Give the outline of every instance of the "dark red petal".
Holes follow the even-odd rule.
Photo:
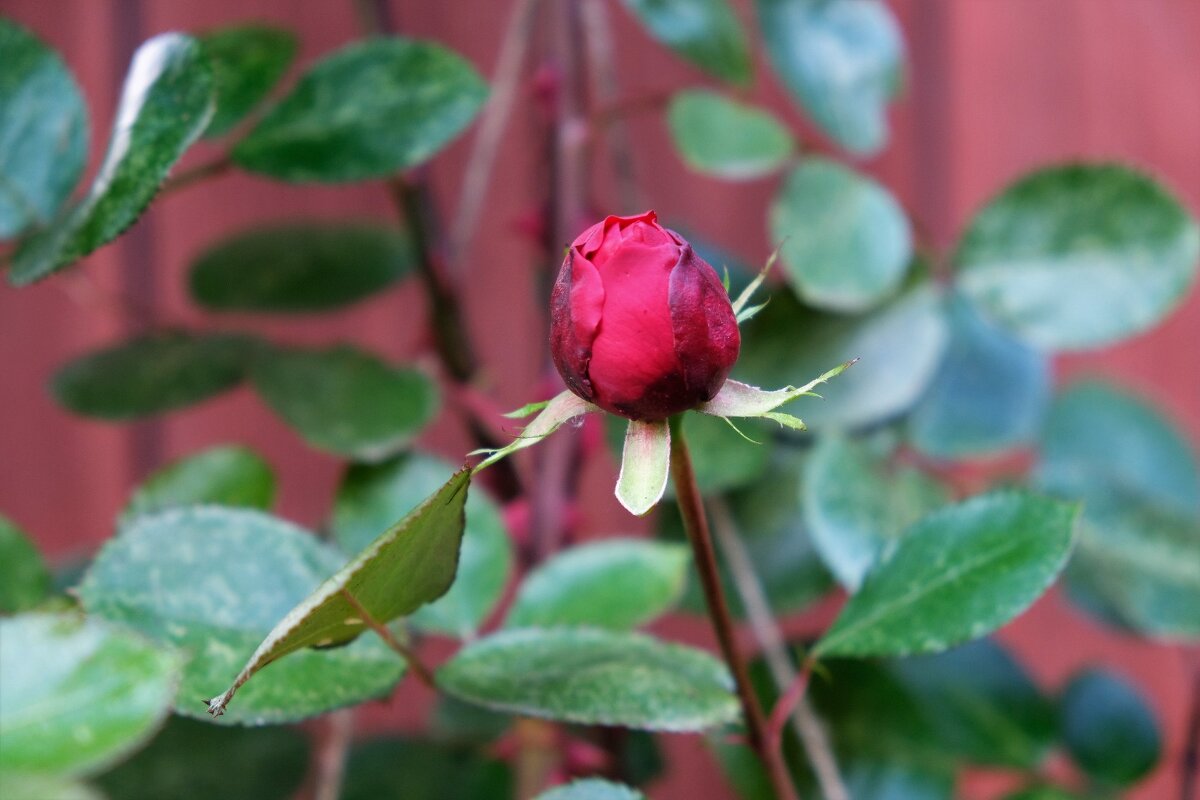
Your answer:
[[[697,256],[690,245],[685,245],[678,263],[671,273],[669,287],[669,302],[675,350],[686,385],[698,403],[711,399],[723,385],[738,355],[740,344],[740,335],[728,295],[713,268]]]
[[[595,393],[588,374],[594,341],[599,329],[605,298],[604,288],[595,266],[572,248],[562,266],[551,295],[551,353],[556,366],[569,388],[580,397],[591,401]]]

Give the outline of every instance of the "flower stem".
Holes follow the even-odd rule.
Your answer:
[[[769,603],[727,504],[722,498],[712,498],[708,504],[717,548],[728,565],[734,585],[738,592],[752,631],[778,689],[783,694],[801,678],[788,655],[787,644],[782,631],[772,615]],[[825,800],[850,800],[850,794],[842,779],[828,735],[822,722],[806,699],[800,695],[790,712],[792,726],[812,765]],[[779,725],[771,725],[769,744],[778,748]]]
[[[714,548],[687,444],[680,424],[681,416],[672,419],[671,470],[685,530],[692,547],[710,618],[724,658],[734,678],[746,726],[748,743],[761,760],[778,800],[798,800],[781,753],[770,747],[766,732],[766,720],[749,678],[747,666],[735,639],[733,622],[722,586]]]

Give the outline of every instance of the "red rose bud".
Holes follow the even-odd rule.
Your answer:
[[[713,268],[696,255],[691,246],[677,234],[660,226],[653,210],[637,217],[610,217],[586,230],[572,243],[554,287],[551,300],[551,352],[555,365],[571,392],[609,412],[640,421],[659,421],[712,399],[724,383],[739,353],[740,337],[729,297]]]

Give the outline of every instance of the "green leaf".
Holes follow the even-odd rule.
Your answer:
[[[1200,518],[1175,513],[1169,509],[1117,493],[1104,505],[1093,503],[1086,506],[1076,553],[1066,572],[1068,594],[1072,600],[1104,621],[1149,637],[1170,640],[1200,640]]]
[[[956,459],[990,456],[1035,441],[1049,402],[1052,369],[1048,358],[982,318],[966,300],[956,297],[949,302],[950,339],[943,362],[925,394],[913,410],[907,422],[907,440],[917,450],[933,458]]]
[[[667,767],[665,757],[657,735],[650,731],[625,731],[617,745],[617,749],[613,756],[616,768],[626,781],[635,786],[642,786],[662,777]],[[591,741],[600,742],[607,738],[608,731],[592,728],[591,733]]]
[[[954,796],[954,775],[946,770],[929,769],[921,765],[883,762],[861,758],[850,754],[838,764],[845,774],[843,778],[851,797],[857,800],[951,800]]]
[[[827,594],[836,584],[817,553],[805,523],[800,491],[802,460],[791,451],[777,452],[777,457],[764,477],[752,485],[731,493],[727,496],[729,515],[773,610],[778,615],[801,611]],[[678,509],[668,505],[660,511],[659,536],[672,541],[686,541]],[[687,587],[681,604],[684,609],[695,613],[706,614],[705,601],[694,572],[689,570]],[[745,615],[736,587],[723,567],[722,579],[731,609],[738,616]]]
[[[1090,381],[1073,384],[1055,398],[1042,433],[1042,458],[1035,472],[1036,482],[1048,491],[1085,500],[1085,509],[1106,504],[1117,493],[1134,494],[1156,504],[1188,514],[1200,515],[1200,470],[1185,433],[1146,401],[1114,386]]]
[[[457,136],[472,122],[487,96],[487,86],[471,65],[457,54],[436,44],[393,38],[379,38],[347,46],[317,62],[304,73],[290,93],[234,148],[233,157],[242,168],[282,180],[336,182],[382,177],[427,161]]]
[[[828,679],[814,678],[809,690],[814,707],[826,725],[838,759],[838,765],[851,797],[860,800],[950,800],[953,796],[954,775],[957,765],[953,753],[939,740],[938,731],[928,716],[921,700],[884,664],[840,660],[827,663]],[[803,759],[798,746],[789,750],[792,763]],[[797,745],[789,730],[790,744]]]
[[[213,75],[197,41],[180,33],[164,33],[143,43],[134,56],[116,114],[108,151],[88,192],[79,203],[63,214],[49,227],[24,242],[13,258],[9,280],[18,287],[39,280],[83,257],[112,240],[133,224],[149,205],[172,167],[205,129],[213,110]]]
[[[596,778],[589,778],[576,780],[568,784],[560,786],[538,795],[537,800],[645,800],[644,795],[631,787]]]
[[[868,574],[858,593],[852,596],[814,650],[818,655],[869,656],[904,655],[935,652],[987,634],[1019,615],[1050,586],[1070,555],[1077,507],[1024,492],[998,491],[947,507],[928,515],[903,535],[891,556]]]
[[[706,90],[692,89],[679,92],[672,97],[667,113],[667,119],[675,146],[686,164],[695,171],[730,180],[744,180],[766,176],[780,169],[794,153],[795,143],[789,131],[768,111],[727,98],[720,94]]]
[[[11,774],[0,772],[0,797],[9,798],[37,798],[37,800],[110,800],[88,785],[53,776]]]
[[[613,538],[571,548],[546,561],[530,572],[521,585],[505,622],[506,627],[590,626],[615,630],[632,629],[648,623],[673,607],[682,593],[689,561],[689,550],[685,546],[632,539]]]
[[[53,376],[51,390],[59,403],[76,414],[110,420],[130,420],[158,414],[192,405],[233,388],[243,380],[257,342],[249,337],[236,334],[206,334],[177,331],[147,334],[91,353],[69,362]]]
[[[804,421],[816,432],[829,427],[858,428],[896,416],[911,407],[929,384],[941,359],[946,339],[946,325],[935,289],[927,286],[905,293],[878,310],[859,316],[823,314],[803,307],[787,293],[778,292],[766,309],[748,324],[743,334],[741,355],[734,371],[734,378],[756,386],[773,386],[800,381],[858,357],[860,362],[819,391],[824,400],[805,404]]]
[[[707,734],[706,741],[730,786],[739,800],[777,800],[776,795],[771,786],[769,777],[760,760],[749,747],[742,743],[730,741],[730,737],[720,731]]]
[[[9,614],[32,609],[48,596],[51,586],[51,576],[39,552],[24,532],[5,516],[0,515],[0,614]]]
[[[390,737],[367,741],[353,746],[348,754],[342,791],[339,796],[341,800],[380,800],[384,798],[401,798],[407,800],[507,800],[513,797],[513,779],[508,764],[467,749],[449,747],[418,739]]]
[[[130,760],[101,776],[96,782],[110,800],[255,800],[286,800],[294,796],[304,780],[309,758],[309,740],[297,730],[279,726],[256,728],[229,728],[174,716],[150,744]]]
[[[168,711],[177,685],[179,660],[170,650],[153,646],[142,638],[76,615],[35,614],[0,619],[0,775],[27,775],[63,778],[96,772],[140,746],[162,722]]]
[[[827,436],[820,439],[807,462],[803,484],[805,519],[814,545],[829,569],[849,591],[857,591],[867,573],[893,550],[906,528],[929,512],[948,501],[948,493],[944,487],[918,470],[889,462],[888,449],[835,436]]]
[[[1053,492],[1085,501],[1079,546],[1066,574],[1070,599],[1105,622],[1156,638],[1200,638],[1200,536],[1200,471],[1183,432],[1140,398],[1105,384],[1086,382],[1070,387],[1055,400],[1044,430],[1042,460],[1035,472],[1036,483]]]
[[[330,310],[347,306],[383,290],[410,273],[414,257],[408,238],[395,230],[373,225],[310,220],[253,229],[233,236],[204,251],[192,264],[189,280],[191,295],[199,304],[211,310],[298,313]]]
[[[1162,742],[1157,721],[1146,701],[1132,684],[1112,672],[1096,669],[1077,674],[1064,689],[1060,702],[1061,725],[1063,740],[1075,763],[1094,779],[1102,784],[1125,786],[1136,782],[1151,771],[1161,756]]]
[[[204,133],[205,138],[221,136],[229,131],[255,108],[282,77],[293,60],[297,49],[296,37],[287,30],[260,25],[245,25],[212,30],[200,36],[199,40],[213,72],[216,103],[215,112]]]
[[[887,106],[901,83],[905,48],[899,26],[887,4],[865,0],[757,0],[758,21],[767,53],[776,72],[818,127],[844,149],[858,156],[875,155],[888,140]]]
[[[443,486],[386,531],[291,610],[273,627],[225,692],[208,701],[209,713],[219,718],[237,690],[263,667],[300,649],[336,647],[354,640],[370,627],[382,625],[409,614],[446,593],[454,581],[465,522],[465,505],[471,474],[466,467],[453,475]]]
[[[273,504],[276,492],[276,478],[269,464],[249,448],[236,445],[223,445],[209,448],[173,462],[151,474],[132,494],[122,513],[122,522],[126,523],[135,517],[177,507],[208,504],[268,510]]]
[[[670,470],[671,434],[667,420],[652,422],[630,420],[627,426],[620,468],[615,493],[618,500],[627,511],[636,516],[642,516],[649,512],[662,498],[666,487]]]
[[[747,35],[727,0],[624,0],[626,6],[639,20],[651,36],[702,70],[720,79],[739,85],[749,85],[753,70]]]
[[[338,551],[291,524],[256,511],[215,507],[173,509],[139,518],[101,549],[77,592],[88,612],[127,626],[189,654],[175,711],[190,716],[202,715],[203,701],[226,687],[274,624],[340,566],[345,558]],[[243,691],[227,720],[253,725],[292,721],[386,694],[403,674],[404,664],[378,638],[365,637],[347,647],[322,651],[310,650],[280,662]]]
[[[1169,191],[1146,175],[1119,164],[1080,164],[1049,167],[1020,179],[985,206],[970,223],[956,254],[961,290],[994,319],[1038,347],[1061,350],[1080,350],[1112,343],[1152,328],[1181,302],[1195,278],[1200,251],[1200,227]]]
[[[435,740],[449,744],[482,745],[494,742],[506,733],[513,724],[513,718],[509,715],[493,711],[439,692],[428,722],[428,733]]]
[[[701,414],[684,414],[682,424],[682,430],[692,454],[697,483],[702,493],[707,494],[748,485],[759,479],[767,470],[773,450],[770,429],[756,422],[739,420],[737,431],[724,420]],[[607,413],[604,417],[605,436],[614,458],[619,459],[622,450],[627,420]],[[674,498],[674,486],[669,482],[664,496]],[[757,443],[747,442],[739,430]]]
[[[85,165],[88,134],[87,111],[75,80],[59,56],[25,29],[6,19],[0,19],[0,63],[5,64],[0,80],[0,240],[15,237],[32,227],[48,223],[57,213],[77,182]]]
[[[255,387],[266,403],[314,448],[348,458],[370,462],[379,461],[407,447],[422,427],[434,417],[439,404],[436,385],[419,370],[393,367],[370,354],[348,345],[316,350],[275,348],[254,362],[251,376]]]
[[[732,682],[723,665],[707,653],[680,645],[664,643],[640,634],[583,628],[521,629],[497,633],[467,645],[437,671],[438,686],[455,696],[497,710],[582,724],[619,726],[646,730],[695,731],[730,722],[740,714],[737,700],[732,691]]]
[[[811,157],[802,161],[788,176],[773,201],[768,215],[771,240],[780,243],[780,253],[790,284],[801,299],[812,305],[840,312],[860,312],[876,306],[900,287],[913,254],[912,231],[903,210],[884,186],[830,159]]]
[[[1057,734],[1057,721],[1054,706],[1041,692],[1027,672],[1002,647],[990,640],[980,640],[937,655],[897,660],[890,663],[890,669],[916,698],[938,737],[948,751],[978,765],[1015,768],[1034,771],[1053,745]]]
[[[498,507],[483,491],[470,494],[465,505],[465,527],[455,583],[443,597],[418,611],[409,619],[418,628],[468,639],[473,637],[502,596],[512,567],[512,547]],[[424,453],[408,452],[377,465],[354,464],[346,471],[335,498],[331,526],[334,539],[344,551],[354,553],[364,548],[394,521],[404,516],[445,483],[455,470],[450,464]]]

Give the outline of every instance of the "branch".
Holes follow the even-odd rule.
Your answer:
[[[452,263],[461,264],[471,245],[485,200],[490,179],[502,140],[502,136],[514,102],[524,60],[540,0],[517,0],[501,43],[490,96],[483,112],[473,149],[468,160],[460,192],[456,218],[451,229],[449,247]]]
[[[582,10],[588,39],[591,69],[598,89],[600,103],[606,103],[619,94],[619,88],[611,23],[605,0],[583,0]],[[641,210],[641,200],[634,171],[633,148],[626,120],[617,116],[605,129],[616,182],[621,210],[626,213],[634,213]]]
[[[674,423],[681,418],[675,417],[672,424],[671,453],[671,470],[685,530],[692,547],[710,618],[725,660],[734,678],[742,708],[749,743],[765,767],[777,800],[796,800],[796,794],[780,750],[770,747],[762,710],[750,680],[746,663],[736,643],[732,618],[724,595],[715,554],[700,493],[696,482],[689,451],[681,427]]]
[[[801,679],[788,656],[786,641],[772,614],[768,601],[726,502],[721,498],[710,500],[716,542],[726,560],[755,637],[761,647],[772,678],[781,694],[800,684]],[[850,795],[842,779],[824,727],[802,693],[797,699],[791,718],[794,729],[813,767],[826,800],[850,800]]]
[[[435,224],[432,218],[430,197],[423,182],[412,181],[400,176],[394,176],[386,182],[395,207],[407,226],[416,252],[416,270],[430,302],[435,344],[440,359],[453,379],[461,383],[470,383],[477,370],[477,360],[466,334],[463,315],[457,296],[442,273],[432,240]]]
[[[445,246],[439,242],[440,231],[433,214],[434,205],[426,183],[420,178],[409,180],[398,174],[385,182],[397,212],[407,226],[417,257],[416,269],[429,303],[436,352],[450,378],[458,384],[471,384],[477,376],[478,362],[469,338],[456,287],[446,279],[439,254],[445,252]],[[395,23],[386,0],[355,0],[363,28],[371,35],[391,35],[395,33]],[[521,494],[521,484],[512,463],[504,463],[493,474],[493,487],[502,500],[510,500]],[[468,410],[465,415],[468,431],[477,445],[485,449],[495,449],[505,444],[493,436],[485,423]]]
[[[353,709],[345,708],[333,712],[326,717],[327,728],[316,755],[316,774],[313,800],[339,800],[348,752],[353,732],[354,714]]]
[[[557,0],[543,16],[547,25],[547,59],[561,74],[554,119],[548,133],[549,192],[546,249],[550,267],[545,273],[541,293],[544,307],[548,309],[551,286],[564,248],[574,237],[579,226],[588,216],[587,202],[589,183],[590,161],[586,131],[586,77],[583,65],[583,33],[577,0]],[[558,550],[565,535],[565,512],[572,496],[576,495],[581,468],[581,444],[577,431],[569,430],[550,440],[534,454],[535,489],[531,494],[531,549],[535,558],[542,559]],[[547,375],[555,376],[553,368],[547,363]]]

